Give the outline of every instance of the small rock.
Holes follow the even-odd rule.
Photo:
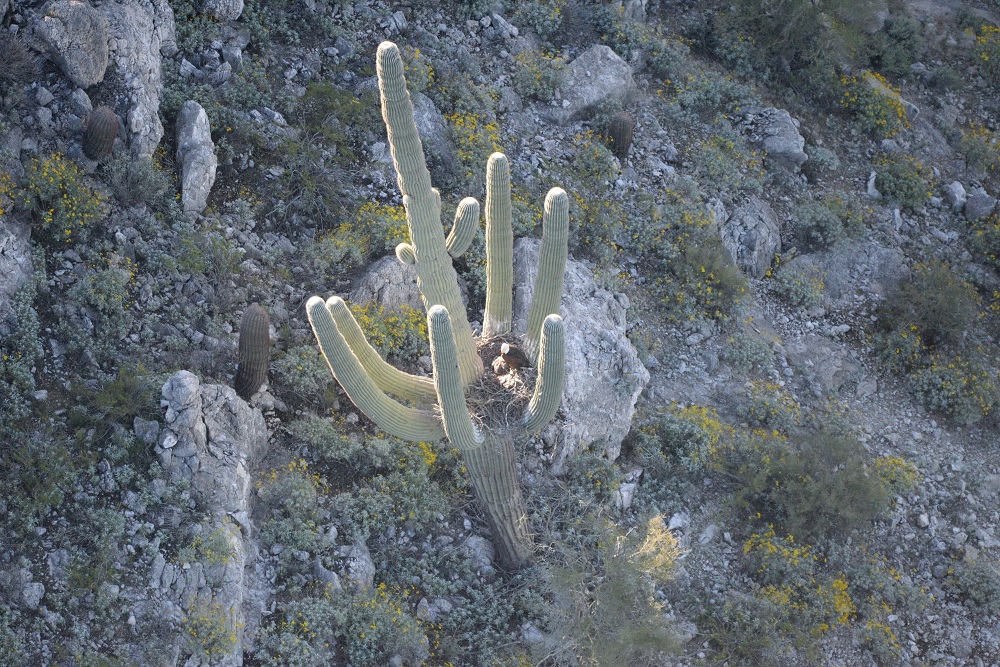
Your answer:
[[[917,525],[921,528],[925,528],[929,527],[930,523],[929,517],[927,513],[920,513],[917,519]]]

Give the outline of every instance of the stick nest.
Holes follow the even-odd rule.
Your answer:
[[[483,362],[485,372],[479,380],[468,387],[466,394],[467,405],[472,416],[480,428],[497,429],[509,429],[519,425],[532,395],[537,375],[537,369],[533,367],[525,367],[510,369],[500,358],[500,348],[503,343],[516,344],[515,340],[503,336],[477,340],[477,350]]]

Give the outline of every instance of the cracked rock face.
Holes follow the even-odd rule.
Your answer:
[[[34,35],[43,43],[50,55],[71,81],[81,88],[86,88],[102,81],[109,62],[109,24],[106,17],[88,4],[74,0],[59,0],[46,6],[41,17],[33,26]]]
[[[787,110],[772,107],[747,109],[738,127],[752,144],[766,151],[768,159],[793,173],[798,171],[803,163],[807,161],[808,157],[804,150],[805,141],[799,132],[796,123]]]
[[[626,335],[627,298],[598,287],[590,270],[583,264],[570,258],[566,266],[564,291],[560,312],[566,327],[566,376],[562,409],[565,422],[556,445],[554,467],[557,472],[568,456],[591,443],[603,443],[603,451],[610,460],[615,460],[620,453],[622,443],[630,428],[638,397],[649,380],[649,373],[640,361],[636,350]],[[540,240],[524,238],[516,242],[514,252],[514,333],[522,337],[526,328],[535,279]]]
[[[631,66],[609,47],[605,45],[595,45],[582,53],[567,66],[567,81],[561,88],[563,95],[563,107],[552,112],[550,116],[552,121],[561,125],[579,119],[596,106],[612,100],[623,103],[635,88]]]

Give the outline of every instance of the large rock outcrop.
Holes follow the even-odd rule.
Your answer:
[[[254,549],[243,533],[250,531],[251,468],[266,452],[268,434],[262,413],[238,397],[232,388],[224,385],[204,385],[189,371],[181,371],[171,376],[163,386],[161,404],[166,410],[162,428],[154,423],[137,424],[137,431],[156,441],[155,452],[171,483],[188,488],[198,510],[206,519],[198,526],[203,541],[210,535],[225,541],[227,554],[219,554],[184,564],[166,558],[158,552],[153,558],[149,581],[150,601],[141,611],[160,614],[167,620],[178,621],[187,616],[206,614],[229,623],[236,638],[229,651],[210,659],[212,667],[236,667],[242,664],[243,644],[241,628],[257,626],[260,612],[248,597],[248,564],[252,561]]]
[[[738,125],[740,132],[747,137],[750,143],[766,151],[769,160],[790,171],[797,172],[803,163],[807,161],[808,157],[804,150],[805,141],[799,132],[797,124],[788,111],[771,107],[764,108],[755,107],[742,111],[742,118]]]
[[[181,167],[181,201],[184,213],[201,214],[207,206],[207,200],[216,177],[218,163],[208,117],[204,109],[197,102],[190,100],[183,105],[176,120],[177,134],[177,160]]]
[[[737,209],[720,228],[722,243],[736,264],[746,273],[757,279],[763,278],[775,256],[781,249],[780,228],[777,216],[768,203],[754,196],[745,204]]]
[[[45,6],[40,17],[33,25],[34,36],[40,40],[54,61],[72,82],[81,88],[86,88],[102,81],[109,62],[109,22],[103,14],[86,3],[75,0],[58,0]]]
[[[606,45],[595,45],[582,53],[566,67],[566,82],[560,89],[563,99],[562,107],[551,112],[548,118],[558,124],[564,124],[580,118],[602,103],[614,101],[624,103],[635,87],[631,66]]]
[[[120,76],[129,96],[129,109],[126,119],[126,129],[132,154],[137,157],[151,157],[163,136],[164,130],[159,118],[159,107],[162,88],[161,55],[169,55],[176,52],[174,13],[166,0],[131,0],[127,2],[107,2],[99,8],[107,19],[111,41],[110,54],[116,64],[116,76]]]
[[[558,435],[553,460],[557,473],[568,456],[591,443],[601,443],[605,454],[611,460],[618,458],[622,442],[629,430],[638,397],[649,380],[649,373],[639,360],[637,352],[627,337],[625,317],[627,298],[598,287],[590,270],[580,262],[569,260],[566,267],[564,291],[560,311],[566,326],[566,376],[562,408],[565,424]],[[540,241],[526,238],[516,241],[514,251],[514,313],[513,332],[520,337],[525,331],[534,285]]]

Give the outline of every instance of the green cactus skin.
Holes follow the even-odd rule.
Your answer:
[[[479,203],[474,197],[466,197],[460,202],[456,211],[453,227],[446,240],[446,247],[450,257],[457,258],[464,254],[473,241],[479,222],[480,208]]]
[[[533,394],[524,416],[524,428],[530,434],[536,433],[554,417],[561,403],[564,386],[565,372],[565,331],[562,319],[558,314],[551,314],[544,319],[541,336],[541,350],[538,360],[538,375]]]
[[[238,395],[245,400],[249,400],[254,393],[266,382],[270,358],[269,318],[266,310],[255,302],[246,308],[241,321],[238,346],[238,365],[234,383],[234,387]]]
[[[501,565],[516,570],[529,562],[533,547],[517,473],[513,441],[539,431],[556,413],[561,402],[565,371],[565,330],[558,314],[567,254],[568,200],[564,191],[553,187],[546,199],[538,274],[529,319],[529,336],[534,330],[538,378],[531,400],[518,426],[478,429],[469,414],[465,396],[466,386],[482,377],[483,369],[462,303],[457,296],[457,277],[449,259],[465,250],[478,222],[479,204],[470,197],[461,202],[447,243],[440,222],[440,196],[430,185],[396,46],[385,41],[378,49],[378,69],[384,114],[412,241],[396,246],[399,261],[417,266],[418,286],[427,309],[434,381],[403,373],[386,364],[368,343],[342,298],[310,298],[306,312],[332,373],[358,408],[387,433],[406,440],[431,441],[448,437],[461,453],[478,499],[489,521]],[[512,297],[512,237],[509,166],[503,154],[494,154],[488,163],[486,204],[488,272],[487,320],[492,331],[510,331]],[[437,410],[408,407],[387,396],[386,392],[418,405],[437,399]],[[475,364],[463,359],[466,348],[475,354]]]
[[[444,427],[450,441],[460,451],[473,484],[476,496],[487,516],[501,563],[507,568],[518,569],[528,562],[532,552],[532,543],[517,476],[513,439],[510,433],[488,431],[484,434],[477,429],[470,418],[459,377],[452,326],[448,311],[440,306],[434,306],[427,315],[434,371],[434,382],[438,393]]]
[[[528,358],[537,363],[542,325],[548,315],[559,313],[564,283],[564,276],[568,253],[568,234],[569,228],[568,197],[565,191],[560,188],[552,188],[546,196],[543,213],[543,234],[539,254],[538,267],[526,331],[522,346]]]
[[[444,431],[433,411],[405,407],[387,396],[370,377],[347,343],[343,335],[338,329],[329,307],[322,298],[314,296],[309,299],[306,308],[309,319],[323,354],[335,378],[357,407],[389,434],[407,441],[435,441],[445,437]]]
[[[109,155],[112,151],[118,131],[118,119],[114,111],[106,106],[99,106],[92,112],[87,121],[83,136],[82,145],[83,152],[89,159],[98,161]]]
[[[482,361],[477,353],[458,287],[457,275],[447,251],[441,219],[440,195],[432,187],[403,74],[403,64],[397,45],[384,41],[378,48],[376,62],[382,105],[382,116],[387,128],[388,140],[397,173],[397,181],[403,197],[410,237],[416,259],[417,282],[426,309],[439,304],[445,306],[453,316],[453,326],[456,332],[458,358],[464,387],[479,378],[483,372]]]
[[[488,159],[486,177],[486,196],[485,207],[486,229],[487,281],[486,299],[483,329],[485,338],[510,334],[512,316],[513,246],[511,191],[509,165],[506,157],[500,153],[493,153]]]
[[[612,152],[620,161],[624,161],[627,156],[633,141],[633,135],[635,127],[635,122],[630,114],[625,111],[621,111],[612,120],[609,127],[609,136]]]

